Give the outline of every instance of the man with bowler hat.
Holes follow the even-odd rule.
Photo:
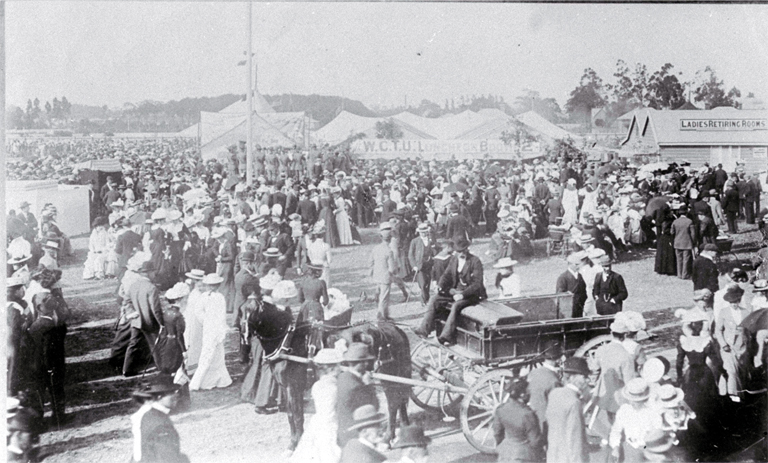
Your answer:
[[[579,357],[572,357],[565,360],[563,370],[563,378],[564,386],[553,389],[549,395],[546,414],[548,426],[548,445],[546,459],[547,463],[559,463],[563,462],[578,463],[589,461],[584,417],[582,409],[586,399],[583,392],[589,387],[587,382],[590,372],[586,359]]]
[[[427,463],[429,455],[428,446],[432,440],[429,437],[425,436],[423,427],[414,425],[402,427],[397,441],[392,445],[392,449],[402,449],[398,463]]]
[[[370,382],[367,373],[372,370],[373,362],[375,358],[370,352],[368,345],[363,343],[352,343],[344,355],[344,363],[348,368],[339,374],[337,381],[337,394],[336,413],[338,421],[338,444],[343,449],[349,440],[356,438],[356,429],[349,429],[356,421],[353,415],[356,410],[364,405],[369,405],[378,410],[379,404],[374,386]]]
[[[180,450],[180,437],[168,415],[175,408],[178,401],[177,392],[180,386],[173,384],[172,379],[164,375],[159,375],[153,379],[151,384],[133,393],[134,398],[142,404],[138,411],[131,416],[132,428],[134,440],[132,462],[137,463],[184,463],[190,461]]]
[[[382,435],[380,428],[386,418],[384,414],[377,411],[376,407],[370,404],[366,404],[355,409],[352,415],[352,420],[349,426],[344,429],[348,433],[354,433],[356,438],[352,437],[342,448],[340,463],[378,463],[386,461],[387,457],[376,449],[376,445],[382,442]],[[338,428],[341,434],[342,428]]]
[[[469,252],[470,241],[466,238],[459,235],[454,241],[455,254],[450,261],[438,284],[438,293],[430,298],[424,317],[419,328],[415,330],[416,334],[422,337],[427,337],[433,328],[436,310],[450,306],[450,312],[443,329],[438,338],[442,344],[455,344],[455,332],[459,314],[465,308],[478,303],[487,298],[487,295],[483,279],[483,266],[481,260]]]

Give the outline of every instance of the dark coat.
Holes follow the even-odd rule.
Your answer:
[[[492,425],[495,439],[498,445],[499,462],[527,461],[541,461],[542,437],[539,422],[535,413],[526,405],[514,400],[510,400],[496,409]]]
[[[133,326],[147,332],[154,333],[159,332],[160,326],[164,324],[164,319],[161,307],[159,292],[156,286],[146,278],[140,278],[128,288],[128,296],[134,309],[138,312],[140,316],[131,322]]]
[[[412,268],[425,271],[427,276],[430,276],[433,258],[436,253],[435,244],[430,240],[430,246],[425,246],[421,236],[411,239],[408,255],[408,260]]]
[[[363,405],[369,404],[373,405],[378,409],[379,404],[374,386],[364,384],[360,378],[352,373],[344,371],[338,375],[337,384],[337,396],[336,411],[338,423],[338,443],[342,448],[351,440],[357,438],[357,431],[350,432],[348,428],[354,424],[353,414],[355,410]]]
[[[317,208],[314,202],[310,200],[306,199],[299,201],[297,208],[297,212],[301,217],[302,223],[312,225],[316,222],[317,218]]]
[[[450,289],[456,289],[460,291],[465,299],[470,299],[481,300],[487,298],[486,290],[483,279],[483,266],[481,260],[476,256],[470,254],[461,272],[458,271],[458,257],[453,256],[449,262],[446,270],[440,279],[439,284],[440,292],[447,295]]]
[[[558,293],[569,292],[573,294],[571,318],[583,317],[583,311],[587,296],[586,284],[581,274],[577,274],[577,278],[569,271],[567,270],[558,277],[556,285],[556,292]]]
[[[607,315],[616,313],[622,311],[623,301],[629,296],[622,276],[615,272],[611,271],[606,281],[603,281],[603,273],[596,274],[593,290],[593,295],[596,300],[596,309],[599,315]],[[615,304],[610,302],[611,298],[615,300]]]
[[[432,280],[438,283],[447,268],[452,256],[449,255],[444,258],[436,256],[433,260],[432,271]]]
[[[386,461],[387,457],[381,453],[365,445],[355,438],[351,440],[343,447],[341,455],[340,463],[378,463]]]
[[[327,290],[327,286],[325,281],[317,278],[305,278],[298,286],[298,292],[299,302],[302,303],[308,300],[320,302],[327,305],[329,301]]]
[[[180,452],[180,440],[179,435],[168,415],[158,410],[152,408],[142,416],[140,427],[141,451],[141,459],[136,463],[174,463],[189,462],[188,458]]]
[[[739,213],[739,192],[734,188],[726,190],[726,191],[721,201],[722,207],[724,212]]]
[[[259,287],[259,277],[254,273],[252,273],[243,268],[235,275],[234,283],[235,285],[235,293],[234,306],[237,314],[235,322],[235,326],[239,326],[240,322],[241,312],[240,307],[246,302],[249,295],[244,293],[244,289],[253,288],[254,286]]]
[[[728,178],[728,174],[722,169],[718,169],[714,171],[715,187],[718,189],[722,189],[722,188],[725,184]]]
[[[692,272],[692,278],[694,286],[694,291],[705,288],[709,289],[713,294],[720,289],[718,280],[719,272],[716,264],[711,260],[705,257],[699,256],[693,261]]]
[[[454,215],[448,218],[446,226],[446,233],[445,237],[452,240],[458,237],[463,237],[469,239],[471,236],[471,223],[464,215],[460,214],[458,215]]]
[[[543,432],[545,432],[546,414],[548,399],[550,392],[557,387],[561,386],[560,379],[555,372],[543,366],[535,369],[528,374],[526,378],[528,382],[529,404],[531,408],[536,414]]]
[[[560,387],[553,389],[549,395],[546,414],[548,426],[548,436],[547,461],[578,463],[589,461],[584,418],[582,410],[583,405],[577,392],[567,387]]]

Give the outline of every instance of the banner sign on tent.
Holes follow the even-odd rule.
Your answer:
[[[418,157],[428,159],[456,157],[458,159],[485,157],[496,159],[517,159],[521,156],[525,158],[530,157],[531,154],[540,152],[539,143],[532,143],[525,146],[519,154],[514,143],[506,144],[498,139],[476,139],[430,140],[426,139],[412,140],[363,139],[355,141],[351,147],[354,152],[364,157],[373,158]]]

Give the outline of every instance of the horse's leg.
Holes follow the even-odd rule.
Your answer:
[[[406,396],[401,397],[399,406],[401,419],[405,426],[410,426],[410,421],[408,415],[407,408],[409,397],[407,390],[402,393]]]
[[[291,428],[291,439],[290,450],[294,450],[303,434],[304,414],[304,409],[303,396],[307,378],[306,373],[306,366],[299,363],[290,362],[286,368],[287,389],[286,394],[288,402],[288,416]]]
[[[384,391],[387,399],[388,417],[388,434],[390,443],[394,440],[396,435],[397,419],[397,413],[399,406],[397,392],[388,388]]]

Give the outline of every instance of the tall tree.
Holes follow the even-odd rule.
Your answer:
[[[566,110],[571,114],[577,114],[584,118],[588,123],[590,120],[590,114],[592,109],[601,107],[605,104],[603,81],[592,68],[586,68],[578,86],[570,93],[570,97],[566,103]]]
[[[697,102],[704,102],[706,109],[711,109],[722,106],[731,106],[739,108],[741,106],[736,99],[741,96],[741,92],[735,87],[726,92],[724,82],[718,78],[714,69],[706,65],[705,69],[701,70],[696,73],[696,80],[694,94],[694,100]]]
[[[376,137],[380,139],[395,140],[402,138],[404,134],[401,129],[391,117],[388,120],[382,121],[377,122],[375,126],[376,132]]]
[[[71,115],[71,107],[72,107],[71,103],[67,100],[66,96],[63,96],[61,101],[62,109],[64,115],[69,116]]]
[[[657,109],[674,109],[680,106],[685,102],[684,87],[673,70],[673,65],[667,62],[660,70],[653,73],[649,80],[648,91],[648,106]]]
[[[47,100],[44,106],[44,107],[46,114],[50,115],[52,110],[52,106],[50,102],[48,101]]]

